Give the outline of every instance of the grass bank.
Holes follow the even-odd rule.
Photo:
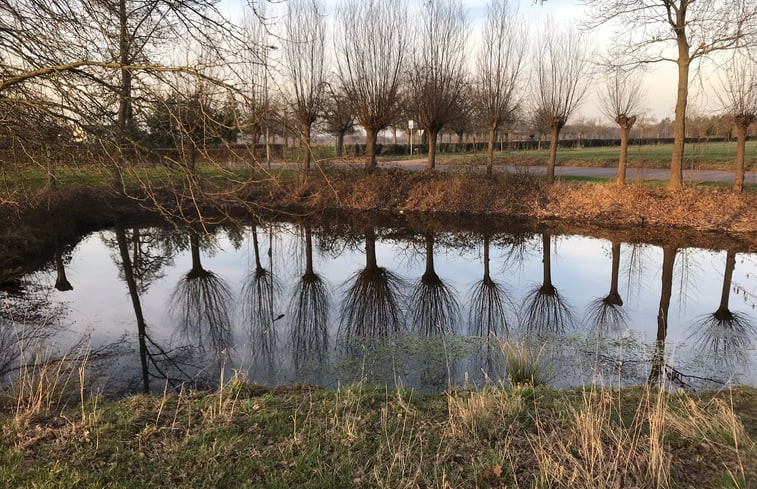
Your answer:
[[[671,393],[648,387],[614,390],[600,387],[563,391],[528,386],[455,391],[426,396],[404,390],[390,390],[356,386],[331,391],[299,386],[268,390],[234,379],[216,392],[185,392],[155,396],[133,396],[113,401],[80,397],[76,387],[70,396],[44,397],[32,389],[7,393],[3,400],[0,483],[1,487],[80,488],[342,487],[617,488],[753,488],[756,480],[757,389],[743,387],[695,394]]]
[[[738,233],[757,233],[757,189],[752,186],[738,196],[725,187],[716,185],[690,185],[680,192],[671,192],[655,182],[633,184],[621,187],[599,179],[565,179],[549,185],[542,177],[517,173],[504,173],[487,176],[479,173],[445,172],[428,173],[391,169],[368,174],[359,169],[334,167],[318,170],[306,178],[293,170],[256,171],[249,168],[229,169],[209,167],[199,169],[194,178],[163,168],[137,168],[125,173],[125,187],[119,194],[111,191],[109,173],[97,168],[60,169],[56,189],[45,187],[43,176],[14,175],[6,173],[0,195],[0,214],[22,214],[32,209],[52,212],[64,209],[67,213],[120,212],[129,207],[137,207],[188,220],[202,209],[213,208],[227,212],[235,208],[251,212],[272,211],[301,215],[331,210],[374,211],[398,215],[415,214],[493,217],[528,220],[534,222],[563,222],[589,224],[613,228],[658,226],[681,229]]]
[[[614,227],[634,227],[663,226],[672,228],[743,233],[757,233],[757,194],[750,191],[737,195],[722,187],[708,186],[688,187],[680,192],[673,193],[657,185],[637,184],[618,187],[611,183],[592,181],[559,181],[551,185],[541,178],[522,174],[496,174],[490,177],[478,174],[429,173],[389,170],[370,175],[359,172],[335,172],[271,185],[256,184],[243,187],[237,194],[242,200],[296,212],[332,209],[359,211],[377,211],[398,214],[416,213],[500,217],[546,222],[560,221]]]

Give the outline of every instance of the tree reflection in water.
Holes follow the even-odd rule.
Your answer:
[[[66,306],[51,300],[49,288],[35,284],[25,283],[22,288],[11,293],[0,291],[0,385],[5,385],[19,372],[29,369],[35,369],[55,360],[49,347],[50,343],[64,329],[60,319],[66,316]],[[71,348],[69,352],[73,358],[75,349]]]
[[[610,290],[607,296],[596,299],[590,302],[587,308],[585,322],[591,326],[592,330],[600,334],[604,334],[610,331],[618,331],[624,329],[627,325],[627,313],[623,307],[623,301],[619,293],[619,286],[618,288],[621,250],[621,245],[619,241],[612,241],[612,265]]]
[[[704,315],[696,321],[691,330],[689,338],[694,340],[694,347],[703,354],[709,356],[720,365],[733,365],[746,362],[748,358],[747,352],[757,329],[749,316],[739,312],[734,312],[729,309],[729,303],[733,273],[735,268],[736,254],[732,249],[727,252],[723,283],[719,307],[714,313]]]
[[[275,327],[275,322],[281,319],[281,315],[277,314],[278,300],[281,294],[281,286],[278,279],[274,276],[271,263],[269,269],[264,268],[262,264],[257,228],[253,223],[251,230],[255,263],[255,268],[250,272],[242,289],[243,304],[242,309],[244,321],[247,326],[253,353],[253,360],[257,363],[263,363],[268,369],[273,367],[278,336]],[[269,256],[272,256],[272,248],[269,248]]]
[[[434,236],[430,234],[425,234],[425,271],[415,286],[410,299],[411,323],[421,336],[429,337],[454,333],[459,320],[459,308],[454,289],[447,285],[437,274],[434,267]]]
[[[575,322],[574,314],[570,306],[553,285],[551,277],[551,235],[544,233],[542,237],[543,265],[543,281],[542,285],[533,289],[526,294],[524,301],[522,319],[525,330],[531,332],[540,333],[563,334],[572,328]]]
[[[55,255],[56,279],[54,287],[59,291],[64,292],[73,290],[73,287],[67,278],[65,270],[63,246],[61,244],[59,239],[56,239],[55,246]]]
[[[313,245],[312,232],[310,226],[306,224],[304,228],[305,260],[305,269],[294,289],[289,308],[291,312],[290,337],[294,366],[299,370],[305,365],[319,363],[323,361],[326,355],[329,341],[328,332],[328,322],[330,303],[329,291],[326,283],[319,274],[314,272],[313,263]]]
[[[486,234],[483,241],[483,278],[472,287],[469,296],[470,309],[469,314],[469,334],[483,338],[494,337],[505,339],[509,336],[510,322],[508,316],[515,310],[515,306],[507,290],[503,284],[492,279],[490,273],[490,236]]]
[[[491,278],[490,269],[490,236],[485,234],[483,240],[483,276],[481,280],[474,284],[469,294],[469,305],[468,329],[470,335],[479,337],[481,341],[481,348],[476,363],[486,374],[490,378],[497,379],[503,377],[503,365],[502,344],[509,338],[510,326],[512,322],[511,317],[516,308],[505,286],[501,283]],[[525,253],[521,241],[513,243],[507,258],[515,257],[518,263]]]
[[[178,281],[171,298],[171,310],[179,319],[179,331],[190,341],[194,341],[200,349],[208,349],[219,356],[231,346],[232,330],[230,315],[230,305],[233,299],[230,289],[224,280],[211,271],[203,268],[200,255],[200,235],[194,230],[190,230],[189,234],[192,268]]]
[[[426,233],[424,237],[425,251],[425,269],[420,279],[416,284],[410,298],[410,318],[412,326],[420,337],[428,339],[421,351],[421,384],[438,389],[448,385],[451,372],[456,369],[456,361],[451,358],[447,350],[446,337],[456,331],[460,315],[459,306],[454,289],[446,284],[435,271],[434,260],[434,234]]]
[[[142,385],[144,393],[150,393],[150,376],[148,366],[148,357],[146,325],[142,309],[140,297],[132,266],[131,258],[129,255],[126,234],[123,226],[117,224],[116,229],[116,236],[121,262],[124,277],[126,281],[135,315],[137,323],[140,366],[142,377]]]
[[[674,245],[665,245],[663,248],[663,258],[661,278],[661,292],[660,301],[658,309],[657,321],[658,325],[654,353],[652,360],[652,366],[648,379],[648,384],[659,382],[665,366],[665,345],[667,333],[669,309],[671,300],[675,261],[679,249]]]
[[[403,317],[401,301],[404,284],[402,279],[387,269],[378,266],[375,247],[376,238],[374,228],[369,228],[365,233],[366,266],[347,281],[352,283],[347,288],[340,310],[339,336],[349,340],[356,338],[379,341],[387,338],[403,329]]]

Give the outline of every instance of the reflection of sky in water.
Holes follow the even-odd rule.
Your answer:
[[[283,288],[275,312],[287,315],[275,324],[278,331],[277,368],[267,373],[253,362],[255,347],[246,335],[239,304],[232,305],[235,329],[234,347],[230,355],[232,366],[244,369],[253,380],[268,383],[303,381],[319,382],[328,385],[353,381],[363,375],[372,378],[364,369],[382,365],[390,367],[385,379],[414,384],[420,376],[412,365],[398,365],[410,353],[393,351],[368,358],[346,360],[333,351],[340,303],[356,271],[365,267],[365,241],[362,236],[348,247],[338,242],[328,254],[320,254],[318,233],[314,231],[314,269],[325,281],[331,293],[330,356],[323,373],[300,375],[293,373],[288,347],[289,305],[294,288],[305,268],[303,234],[290,225],[273,232],[273,269]],[[134,343],[137,334],[134,315],[126,284],[119,276],[120,257],[112,230],[89,235],[77,245],[65,270],[74,291],[53,294],[54,299],[69,304],[68,320],[74,332],[92,331],[92,345],[115,341],[124,334]],[[666,349],[668,361],[682,371],[727,379],[731,373],[708,365],[703,356],[690,349],[692,328],[697,319],[718,309],[727,253],[687,248],[676,255]],[[610,241],[576,236],[552,237],[552,283],[574,311],[578,324],[554,349],[566,362],[576,361],[576,352],[591,350],[592,342],[585,339],[588,330],[583,320],[588,303],[609,294],[612,258]],[[660,300],[662,248],[646,245],[634,250],[624,244],[621,249],[619,289],[628,317],[629,331],[615,333],[619,336],[653,344],[657,331],[657,313]],[[436,271],[446,285],[454,290],[461,307],[460,333],[467,331],[468,303],[471,289],[482,277],[482,239],[468,237],[464,248],[445,245],[451,236],[441,235],[435,239],[434,258]],[[150,337],[167,347],[179,345],[184,339],[175,333],[176,320],[171,314],[171,295],[176,285],[192,267],[188,246],[173,258],[173,265],[162,268],[162,277],[154,281],[140,298]],[[540,235],[529,238],[522,263],[508,258],[509,247],[493,236],[490,251],[491,278],[506,285],[517,305],[522,304],[527,291],[542,284],[543,269]],[[250,228],[244,230],[241,246],[236,250],[227,235],[220,233],[211,247],[202,246],[202,266],[224,280],[239,303],[243,285],[255,266]],[[421,236],[413,243],[379,239],[376,244],[377,263],[406,280],[406,298],[425,270],[425,247]],[[752,295],[749,300],[743,293],[731,292],[730,310],[749,314],[755,320],[754,295],[757,291],[757,260],[754,255],[738,254],[731,289],[740,287]],[[753,371],[756,340],[752,336],[746,361],[733,366],[739,380],[756,385],[757,377]],[[563,386],[591,377],[587,371],[560,365],[556,370],[564,376],[555,382]],[[642,381],[649,369],[650,350],[623,358],[637,358],[638,374],[629,381]],[[262,266],[269,268],[269,235],[266,228],[257,227]],[[480,370],[475,361],[465,360],[450,369],[456,381],[461,381],[468,368],[474,378]],[[34,278],[51,287],[55,281],[55,271],[35,273]],[[343,373],[349,362],[361,372]],[[426,347],[441,351],[450,345]],[[429,359],[421,356],[420,365],[428,365]],[[608,350],[608,355],[620,355],[616,350]]]

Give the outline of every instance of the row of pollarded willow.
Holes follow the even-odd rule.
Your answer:
[[[196,0],[178,2],[121,0],[111,2],[21,0],[0,5],[0,100],[1,124],[14,132],[16,123],[27,125],[31,135],[39,117],[75,122],[89,129],[92,136],[117,156],[125,144],[140,143],[134,134],[149,128],[155,137],[182,150],[179,165],[192,174],[196,154],[217,141],[232,141],[242,129],[255,140],[268,131],[271,108],[268,93],[268,26],[258,16],[250,16],[258,31],[223,20],[212,1]],[[375,168],[375,142],[378,131],[401,120],[403,106],[410,108],[430,137],[428,167],[434,167],[434,136],[442,126],[459,128],[454,116],[468,111],[461,91],[467,75],[462,68],[467,27],[461,2],[454,0],[424,1],[415,30],[409,28],[407,7],[401,2],[347,1],[337,10],[336,55],[336,84],[328,85],[324,70],[324,17],[318,0],[299,0],[289,3],[282,36],[290,94],[287,112],[299,125],[306,150],[314,114],[327,115],[340,135],[349,130],[352,114],[367,133],[368,168]],[[597,25],[623,19],[632,34],[612,45],[633,47],[638,60],[623,52],[614,61],[625,64],[669,60],[678,62],[680,77],[671,187],[679,187],[689,67],[699,59],[728,49],[738,53],[755,42],[757,6],[747,0],[623,2],[589,0]],[[524,37],[506,0],[491,0],[473,84],[475,97],[490,132],[489,169],[492,164],[493,133],[522,106]],[[545,117],[556,136],[585,92],[587,62],[579,34],[545,25],[538,43],[539,63],[535,70],[537,113]],[[197,62],[181,64],[165,61],[164,45],[186,39],[200,51]],[[119,175],[128,158],[115,156],[109,160],[118,184],[123,185]],[[738,104],[727,104],[741,128],[755,116],[749,112],[734,112]],[[745,82],[743,94],[754,94],[752,79],[741,78],[732,83],[729,75],[726,87]],[[549,167],[553,174],[557,137],[553,137]],[[677,46],[678,57],[666,57],[666,48]],[[646,48],[663,45],[658,57]],[[244,111],[234,96],[243,95]],[[148,106],[161,109],[147,115]],[[402,85],[412,79],[412,90]],[[625,114],[626,125],[635,114]],[[742,70],[740,76],[754,76]]]
[[[417,119],[427,134],[428,149],[427,170],[435,167],[436,138],[441,128],[453,126],[468,104],[461,98],[468,81],[462,61],[465,51],[466,20],[462,4],[454,0],[424,2],[415,32],[407,28],[405,17],[389,15],[404,10],[404,6],[388,9],[372,2],[344,4],[340,21],[343,42],[336,47],[340,64],[339,79],[348,89],[344,92],[367,135],[368,170],[375,168],[375,138],[378,131],[395,122],[400,104],[406,105],[405,114]],[[678,61],[680,77],[670,187],[676,189],[681,187],[686,93],[680,89],[683,84],[687,87],[689,66],[698,59],[724,50],[735,50],[739,55],[756,40],[749,19],[757,19],[756,7],[742,0],[701,2],[650,2],[633,9],[644,12],[643,23],[658,27],[652,40],[640,42],[642,49],[664,40],[676,40],[679,51]],[[493,0],[490,4],[474,78],[476,114],[486,124],[489,135],[487,173],[491,173],[495,134],[502,124],[513,121],[517,112],[523,109],[521,92],[523,60],[527,51],[523,30],[517,24],[507,1]],[[539,62],[534,68],[534,111],[551,132],[550,154],[547,167],[548,178],[553,180],[559,133],[586,94],[591,78],[589,58],[583,34],[571,27],[561,28],[547,21],[541,28],[535,52]],[[621,185],[625,178],[625,152],[629,132],[635,121],[641,100],[641,91],[636,77],[619,68],[665,59],[664,49],[658,58],[635,58],[626,53],[613,53],[607,63],[615,69],[601,98],[607,112],[620,127],[623,140],[617,180]],[[612,21],[614,17],[632,15],[623,3],[594,0],[586,3],[597,11],[594,26]],[[404,49],[407,43],[406,31],[413,32],[415,49],[405,77],[409,86],[406,96],[402,96],[400,82]],[[753,116],[733,111],[736,104],[730,103],[726,106],[739,128]],[[743,158],[738,158],[734,189],[739,192],[743,186]],[[380,53],[392,52],[392,56],[382,56],[381,67],[368,61]],[[703,43],[694,49],[688,36],[702,36]],[[359,27],[374,19],[383,27]],[[719,20],[701,13],[724,13]],[[753,79],[741,78],[738,82],[753,86]],[[734,84],[730,79],[722,85],[725,92]],[[647,34],[642,25],[636,24],[642,36]],[[659,17],[661,10],[667,12],[664,19]]]

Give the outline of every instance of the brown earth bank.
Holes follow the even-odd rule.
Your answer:
[[[20,201],[0,206],[0,282],[46,263],[57,245],[75,242],[85,233],[121,222],[138,224],[168,222],[174,225],[203,225],[207,231],[216,225],[260,219],[304,220],[326,232],[359,233],[367,226],[402,228],[406,234],[451,231],[480,234],[521,233],[580,234],[624,242],[734,250],[738,252],[757,252],[757,195],[749,192],[739,195],[722,188],[692,187],[674,194],[664,188],[645,185],[617,186],[605,183],[553,183],[528,175],[468,175],[444,173],[432,174],[389,169],[368,175],[361,171],[348,171],[294,178],[262,178],[242,184],[216,179],[191,188],[179,183],[132,187],[119,194],[106,187],[69,189],[30,194]]]
[[[684,230],[711,231],[734,233],[757,233],[757,195],[751,193],[735,194],[723,188],[694,187],[678,192],[646,185],[617,186],[605,183],[547,183],[543,178],[518,174],[506,174],[489,176],[448,173],[426,173],[390,170],[370,175],[355,172],[326,176],[315,176],[290,182],[264,185],[257,183],[245,186],[237,194],[241,199],[275,209],[304,212],[336,209],[354,211],[374,211],[401,214],[410,212],[434,215],[458,215],[482,218],[494,217],[544,222],[578,223],[610,228],[660,226]]]

